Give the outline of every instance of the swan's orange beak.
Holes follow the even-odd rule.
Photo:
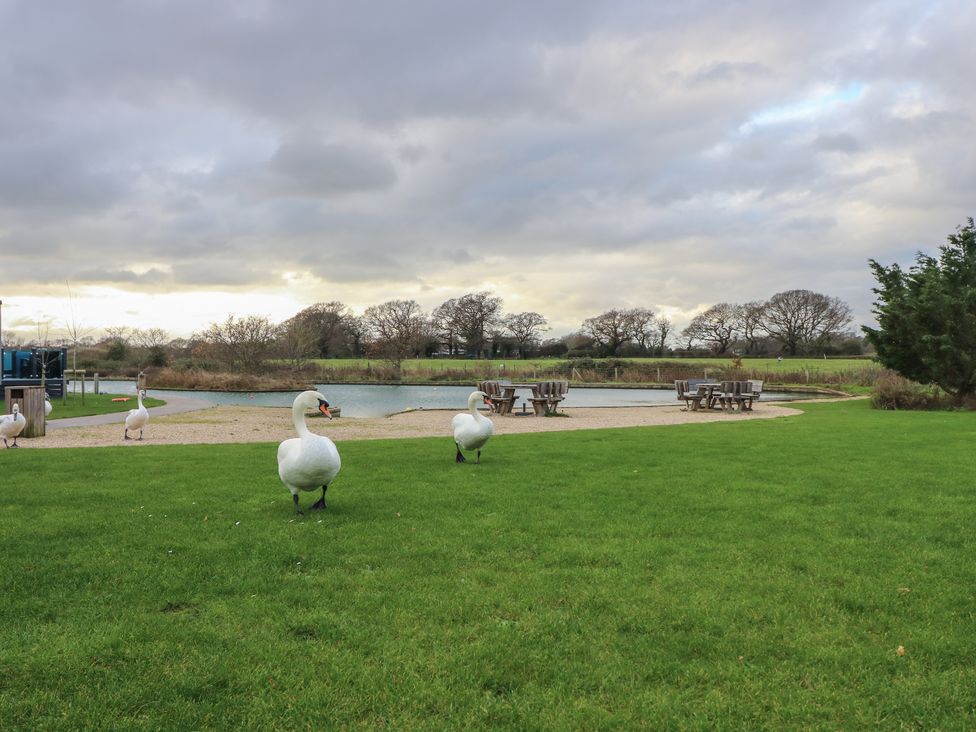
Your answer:
[[[489,397],[485,397],[484,399],[484,403],[489,406],[491,407],[493,406],[493,402],[492,401]]]
[[[332,419],[332,416],[328,408],[329,404],[325,401],[319,400],[319,411],[330,419]]]

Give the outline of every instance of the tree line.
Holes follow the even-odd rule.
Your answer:
[[[389,361],[398,370],[405,359],[419,357],[491,358],[731,355],[860,353],[861,339],[846,330],[852,321],[850,308],[837,298],[805,290],[791,290],[775,294],[767,302],[717,303],[695,317],[684,330],[676,331],[671,320],[649,308],[612,309],[583,320],[578,330],[559,338],[544,338],[550,329],[547,317],[534,311],[505,313],[502,299],[486,291],[470,293],[446,301],[427,313],[415,300],[397,299],[370,306],[359,316],[341,301],[315,303],[277,325],[265,316],[230,316],[187,338],[171,339],[163,329],[108,328],[102,340],[70,338],[68,345],[87,347],[89,357],[96,352],[109,362],[157,366],[191,363],[241,372],[260,372],[271,358],[299,367],[313,359],[362,357]]]

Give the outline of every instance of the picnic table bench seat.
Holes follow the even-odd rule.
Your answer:
[[[530,400],[532,404],[534,413],[539,416],[556,413],[559,403],[564,400],[566,392],[568,391],[568,382],[564,381],[546,381],[539,384],[533,391],[534,393]]]

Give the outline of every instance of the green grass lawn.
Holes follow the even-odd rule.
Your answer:
[[[82,403],[81,393],[76,394],[68,393],[64,400],[56,398],[52,399],[52,413],[48,416],[48,420],[120,412],[125,412],[138,406],[136,397],[131,395],[105,394],[86,394]],[[147,408],[165,405],[164,400],[147,397],[143,402]],[[5,403],[0,399],[0,414],[6,414]],[[129,397],[127,402],[113,402],[112,398]]]
[[[394,727],[401,729],[971,729],[976,727],[976,577],[975,414],[878,412],[861,403],[797,405],[805,414],[784,419],[679,426],[494,437],[479,464],[454,465],[451,438],[338,443],[344,464],[325,512],[296,519],[276,473],[274,444],[0,451],[0,729],[313,729]]]

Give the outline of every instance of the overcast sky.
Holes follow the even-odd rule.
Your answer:
[[[781,290],[802,288],[840,297],[853,306],[858,322],[870,322],[873,282],[866,260],[909,263],[918,248],[933,252],[976,208],[976,2],[907,2],[679,0],[675,2],[566,0],[369,2],[200,0],[0,0],[0,286],[4,329],[30,337],[45,320],[54,334],[66,325],[158,327],[183,336],[229,314],[263,314],[278,322],[313,302],[341,300],[357,311],[388,299],[415,299],[428,309],[464,293],[486,289],[503,298],[506,312],[539,311],[560,335],[608,308],[646,306],[670,316],[679,327],[710,304],[764,299]]]

